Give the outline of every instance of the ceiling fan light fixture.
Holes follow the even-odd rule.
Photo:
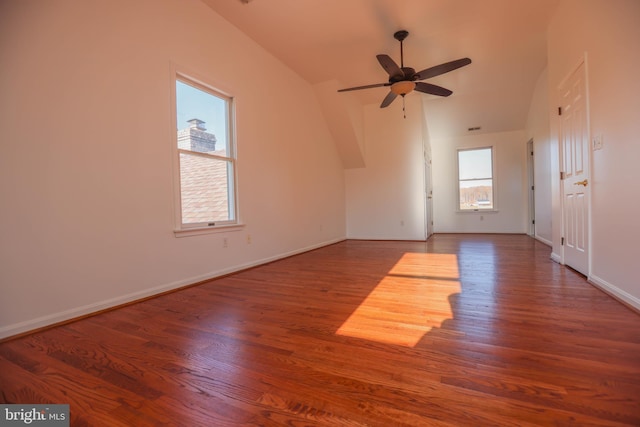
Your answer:
[[[413,91],[416,85],[415,82],[411,81],[398,81],[400,82],[393,83],[391,86],[390,90],[397,95],[399,95],[403,96]]]

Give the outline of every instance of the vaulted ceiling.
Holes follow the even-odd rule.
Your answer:
[[[376,54],[387,54],[400,64],[400,44],[392,36],[398,30],[407,30],[410,34],[404,42],[404,64],[419,70],[463,57],[470,57],[472,64],[426,81],[451,89],[453,93],[448,99],[414,92],[406,96],[424,96],[431,137],[440,138],[466,134],[469,127],[482,126],[481,132],[498,132],[524,129],[532,94],[538,78],[546,66],[546,31],[549,20],[560,0],[201,0],[313,85],[336,79],[342,88],[384,82],[389,78],[376,59]],[[379,104],[388,92],[387,86],[340,94],[355,97],[363,104]],[[389,114],[400,114],[401,102],[395,101],[389,108]]]

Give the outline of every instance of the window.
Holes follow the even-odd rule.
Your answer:
[[[178,228],[182,230],[213,227],[236,224],[235,170],[236,164],[233,140],[233,102],[232,98],[183,75],[176,74],[175,85],[176,134],[175,140],[177,173],[175,178],[176,197],[179,201],[176,211]]]
[[[463,211],[494,210],[494,195],[493,191],[494,187],[493,170],[493,147],[483,147],[485,148],[463,149],[458,150],[459,210]]]

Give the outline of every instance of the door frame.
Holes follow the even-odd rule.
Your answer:
[[[424,222],[424,230],[425,241],[429,239],[434,232],[433,198],[432,152],[426,117],[424,113],[424,100],[423,102],[422,127],[423,170],[423,190]]]
[[[433,233],[434,224],[433,219],[433,195],[432,172],[432,159],[431,152],[425,150],[425,156],[424,160],[425,166],[425,215],[425,240],[429,239]]]
[[[587,270],[585,274],[587,278],[591,277],[592,259],[592,222],[591,218],[592,204],[592,194],[591,190],[592,184],[592,153],[590,117],[590,103],[587,54],[586,51],[575,66],[571,68],[555,89],[558,97],[561,90],[572,76],[582,67],[583,71],[584,85],[584,115],[587,146],[587,157],[588,171],[585,178],[591,183],[585,188],[587,195],[587,232],[588,236],[586,248],[587,248]],[[561,178],[559,182],[560,190],[561,238],[563,242],[560,248],[560,264],[565,265],[565,252],[564,237],[566,234],[566,213],[564,192],[565,190],[565,180]],[[562,125],[560,116],[555,116],[559,120],[558,131],[559,169],[559,174],[564,174],[563,167],[564,161],[562,139]],[[557,104],[561,103],[559,99]]]
[[[534,139],[532,138],[527,141],[527,163],[529,208],[528,210],[529,214],[528,221],[528,234],[535,239],[535,176],[534,143]]]

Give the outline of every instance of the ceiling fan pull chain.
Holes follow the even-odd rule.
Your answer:
[[[406,96],[402,95],[403,109],[403,113],[404,119],[406,119],[405,102],[405,97]]]

